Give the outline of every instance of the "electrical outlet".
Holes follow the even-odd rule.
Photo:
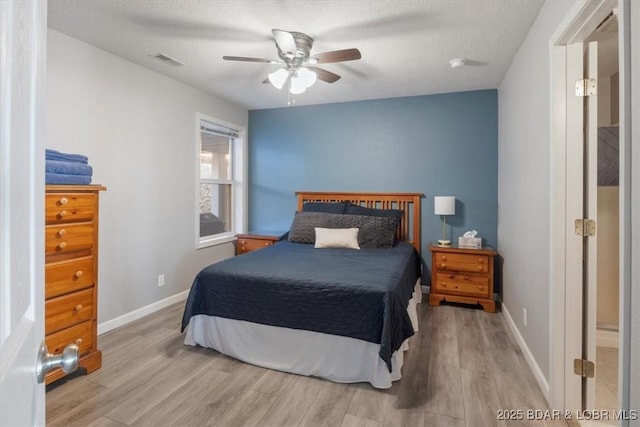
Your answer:
[[[158,282],[157,286],[160,287],[164,286],[165,282],[165,278],[164,274],[159,274],[158,277]]]
[[[527,312],[526,308],[523,308],[523,323],[526,328],[527,325]]]

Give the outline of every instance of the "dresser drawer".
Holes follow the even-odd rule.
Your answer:
[[[436,264],[435,268],[438,270],[455,271],[462,271],[482,273],[487,273],[489,270],[489,256],[480,254],[476,255],[472,254],[440,253],[436,254]]]
[[[91,221],[95,213],[96,194],[76,194],[54,193],[47,193],[45,197],[45,220],[46,224],[64,223],[82,221]]]
[[[85,321],[92,319],[93,315],[93,288],[85,290],[50,299],[45,302],[45,335],[55,332]]]
[[[90,256],[62,262],[52,263],[45,265],[45,298],[50,298],[69,293],[92,286],[93,284],[93,278],[94,258]]]
[[[91,249],[93,245],[94,235],[93,223],[83,223],[81,224],[50,225],[45,227],[45,255],[51,255],[56,254],[69,253],[85,249]]]
[[[93,346],[92,332],[93,326],[93,321],[90,320],[74,326],[46,336],[45,340],[49,353],[54,354],[60,354],[68,344],[74,343],[78,345],[80,355],[84,354],[90,350]]]
[[[452,293],[456,294],[489,297],[490,295],[489,277],[485,276],[480,276],[456,274],[452,274],[436,273],[436,280],[434,284],[436,293]]]

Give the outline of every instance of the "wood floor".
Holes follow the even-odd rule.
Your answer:
[[[51,426],[298,426],[476,426],[485,427],[497,425],[566,425],[562,422],[536,421],[505,422],[497,419],[498,410],[547,409],[544,398],[501,313],[491,314],[474,309],[449,306],[431,307],[424,303],[419,305],[420,331],[412,338],[402,371],[403,378],[387,390],[378,390],[367,384],[340,384],[321,379],[278,372],[242,363],[211,350],[183,345],[183,337],[179,332],[183,304],[179,303],[99,337],[99,347],[103,352],[103,367],[89,375],[79,376],[49,388],[47,394],[47,424]]]

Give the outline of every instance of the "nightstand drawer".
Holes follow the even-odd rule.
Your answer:
[[[248,239],[238,239],[238,253],[244,253],[249,252],[253,250],[259,249],[273,244],[273,242],[268,240]]]
[[[455,271],[461,271],[481,273],[487,273],[489,270],[489,256],[484,255],[445,253],[438,253],[436,257],[435,256],[436,262],[435,268],[438,270]]]
[[[451,293],[465,295],[470,295],[486,297],[490,297],[490,293],[489,278],[486,276],[480,276],[455,274],[436,273],[436,280],[434,284],[435,290],[439,293]]]
[[[275,235],[249,234],[237,234],[236,255],[238,255],[246,253],[269,246],[270,246],[279,241],[280,237]]]

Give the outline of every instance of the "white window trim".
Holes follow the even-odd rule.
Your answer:
[[[194,212],[194,225],[195,248],[201,249],[231,242],[236,240],[236,234],[243,232],[247,227],[247,205],[248,201],[247,186],[247,171],[248,167],[247,154],[248,145],[247,140],[247,132],[245,127],[222,120],[200,113],[196,113],[194,161],[195,198],[193,206]],[[232,190],[233,213],[231,231],[213,236],[200,237],[199,231],[200,218],[199,214],[200,158],[200,143],[201,121],[205,121],[217,124],[235,130],[238,135],[236,142],[232,146],[233,151],[232,178],[233,183]]]

